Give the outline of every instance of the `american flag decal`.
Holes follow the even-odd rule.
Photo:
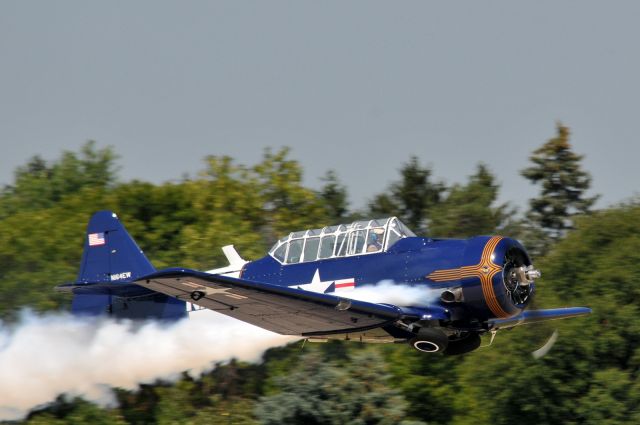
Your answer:
[[[106,243],[105,239],[105,235],[102,231],[98,233],[92,233],[88,235],[88,242],[90,247],[103,245]]]

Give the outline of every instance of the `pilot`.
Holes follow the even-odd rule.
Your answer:
[[[382,239],[381,235],[382,233],[382,229],[376,229],[372,229],[369,233],[369,240],[367,248],[367,252],[376,252],[381,250],[382,246]]]

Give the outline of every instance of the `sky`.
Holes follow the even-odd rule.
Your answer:
[[[573,151],[585,155],[583,166],[593,177],[592,193],[602,194],[598,206],[605,207],[635,196],[640,178],[639,155],[640,48],[640,2],[547,1],[525,2],[503,1],[181,1],[6,1],[0,2],[0,185],[11,184],[15,168],[37,154],[54,161],[65,150],[77,151],[87,140],[96,140],[99,147],[112,146],[121,157],[121,180],[140,179],[157,183],[175,180],[203,169],[205,155],[228,155],[247,165],[258,163],[265,148],[292,147],[291,157],[303,164],[306,185],[317,189],[325,172],[332,168],[348,188],[352,207],[358,208],[398,178],[401,166],[414,154],[446,183],[464,182],[480,161],[489,165],[502,185],[501,198],[524,210],[538,189],[519,175],[532,151],[554,135],[558,120],[571,128]]]

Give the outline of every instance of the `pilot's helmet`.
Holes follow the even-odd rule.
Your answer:
[[[370,240],[373,242],[379,241],[381,238],[384,232],[384,229],[380,228],[374,228],[369,232],[370,238]]]

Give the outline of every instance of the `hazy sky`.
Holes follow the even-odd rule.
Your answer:
[[[53,160],[64,150],[77,150],[87,139],[96,139],[100,147],[112,145],[121,156],[121,177],[163,182],[202,170],[204,155],[229,155],[246,164],[258,162],[265,147],[292,146],[292,157],[304,164],[306,185],[320,187],[319,177],[332,167],[349,188],[352,202],[356,208],[398,176],[398,169],[413,153],[433,168],[436,176],[450,182],[463,182],[481,160],[496,172],[502,185],[502,198],[524,207],[537,190],[519,175],[532,150],[554,135],[557,119],[571,127],[574,151],[586,155],[584,167],[594,175],[593,191],[602,194],[601,207],[637,194],[639,180],[640,2],[537,1],[527,2],[501,1],[330,1],[173,1],[4,1],[0,3],[0,184],[11,183],[13,170],[36,153]]]

